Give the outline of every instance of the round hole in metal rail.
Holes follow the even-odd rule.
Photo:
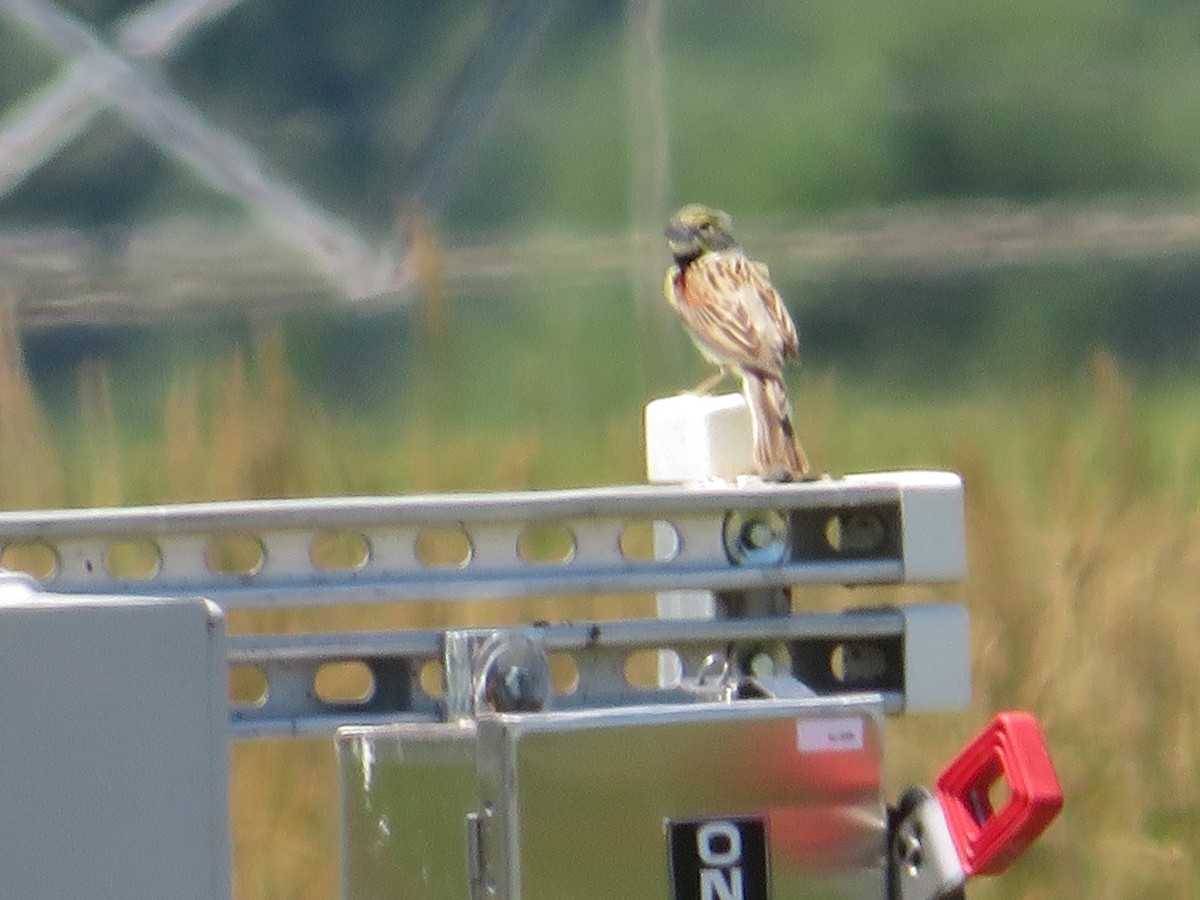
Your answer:
[[[835,554],[853,556],[866,556],[877,552],[883,545],[886,538],[886,529],[882,519],[877,514],[860,512],[846,512],[831,516],[826,522],[824,533],[826,543]]]
[[[117,539],[108,543],[103,551],[103,565],[108,575],[116,579],[145,580],[155,577],[161,569],[162,557],[158,544],[150,538],[141,537]]]
[[[439,699],[445,696],[445,684],[444,667],[441,660],[426,660],[420,667],[418,675],[418,682],[422,691],[429,697]]]
[[[563,524],[550,522],[543,523],[537,522],[529,525],[522,531],[517,541],[518,554],[523,562],[533,564],[560,564],[569,562],[575,555],[575,537],[571,530]]]
[[[248,577],[257,574],[262,568],[265,562],[265,549],[261,539],[252,534],[241,533],[220,534],[212,538],[205,547],[204,554],[205,565],[212,574]]]
[[[760,509],[756,510],[734,511],[727,514],[723,528],[723,539],[728,558],[736,565],[766,566],[781,564],[788,554],[791,537],[789,519],[778,510]]]
[[[419,531],[414,542],[414,554],[419,563],[429,568],[465,568],[469,563],[473,554],[473,549],[470,539],[461,526],[426,526]]]
[[[832,649],[829,662],[831,673],[838,683],[849,686],[870,684],[879,680],[886,672],[887,662],[883,650],[877,645],[863,641],[849,641],[838,644]]]
[[[562,652],[548,653],[548,662],[552,687],[555,693],[563,695],[571,695],[577,690],[579,682],[579,670],[576,660],[570,653]]]
[[[241,707],[258,708],[266,704],[268,693],[268,681],[266,675],[257,665],[235,665],[230,667],[228,677],[228,697],[231,704]]]
[[[844,644],[840,643],[834,646],[830,654],[829,663],[830,672],[835,680],[840,683],[844,683],[846,679],[846,664],[845,659],[846,649]]]
[[[619,549],[624,559],[633,562],[671,561],[678,555],[681,544],[679,532],[671,522],[662,520],[632,522],[624,526],[618,536]]]
[[[327,530],[316,535],[310,548],[310,558],[315,568],[324,571],[340,571],[345,572],[362,570],[369,562],[371,549],[368,539],[361,533],[350,530]]]
[[[630,687],[640,690],[648,690],[660,687],[677,687],[682,675],[682,662],[677,652],[671,649],[657,649],[649,648],[632,651],[626,657],[624,668],[625,680]],[[660,683],[660,673],[669,677],[664,679],[664,683]]]
[[[374,694],[375,685],[374,679],[369,667],[362,661],[352,660],[326,663],[319,667],[314,678],[313,688],[317,698],[322,702],[328,704],[366,704]]]
[[[60,570],[60,562],[57,552],[53,546],[43,541],[16,542],[5,545],[0,550],[0,567],[11,571],[24,573],[42,582],[49,582],[57,576]]]

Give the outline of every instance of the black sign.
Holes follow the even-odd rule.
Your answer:
[[[734,818],[713,818],[684,821],[668,820],[666,824],[673,900],[769,900],[765,820],[760,817],[738,817]]]

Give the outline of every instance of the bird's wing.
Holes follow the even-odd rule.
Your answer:
[[[765,266],[752,262],[740,253],[708,253],[693,261],[681,274],[677,272],[667,281],[672,294],[669,298],[695,339],[719,359],[731,365],[777,372],[782,368],[784,358],[795,355],[797,346],[795,327],[781,299],[769,281]]]
[[[755,283],[760,296],[783,339],[783,354],[785,358],[795,358],[799,353],[799,339],[795,324],[782,298],[771,282],[768,267],[761,262],[749,261],[749,265],[752,271],[752,279]]]

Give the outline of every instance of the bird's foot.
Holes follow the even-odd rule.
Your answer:
[[[781,467],[763,473],[761,477],[764,482],[777,483],[789,483],[797,480],[797,474],[792,472],[785,468]]]
[[[693,388],[685,393],[692,396],[707,396],[711,395],[714,388],[731,373],[725,368],[721,368],[717,373],[705,379]]]

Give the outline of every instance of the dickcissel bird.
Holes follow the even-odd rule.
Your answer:
[[[732,218],[724,212],[696,204],[683,207],[671,219],[665,232],[675,264],[667,270],[663,291],[668,302],[679,315],[702,355],[720,370],[695,388],[695,393],[708,393],[725,375],[738,374],[753,422],[753,457],[760,477],[785,481],[808,477],[809,462],[795,434],[783,371],[786,362],[799,354],[797,329],[764,264],[749,259],[731,234]]]

